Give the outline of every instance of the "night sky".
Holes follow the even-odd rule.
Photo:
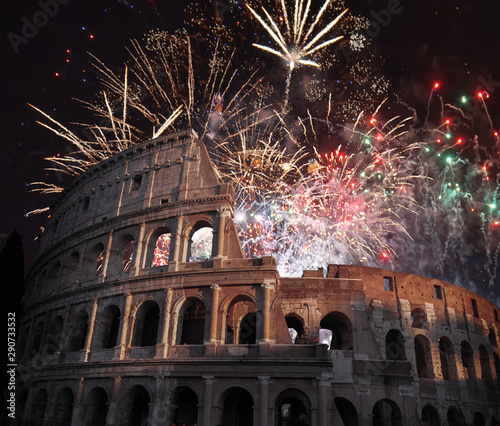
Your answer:
[[[44,179],[65,186],[70,178],[44,171],[47,164],[42,158],[65,152],[67,143],[35,123],[41,116],[29,107],[30,103],[51,114],[62,123],[85,120],[85,114],[74,98],[90,100],[99,89],[95,75],[89,65],[88,50],[111,67],[120,67],[126,57],[125,47],[131,38],[139,39],[152,28],[176,29],[185,17],[183,10],[186,1],[172,0],[80,0],[48,1],[51,16],[44,20],[43,1],[3,0],[0,7],[2,26],[2,108],[1,207],[0,237],[2,245],[8,235],[16,228],[23,236],[27,267],[34,261],[36,247],[33,241],[44,222],[46,215],[23,217],[26,212],[49,205],[53,197],[28,192],[27,183]],[[387,18],[382,24],[374,24],[374,49],[386,59],[385,72],[392,80],[392,90],[418,109],[424,108],[432,85],[437,81],[441,83],[440,93],[446,102],[457,103],[462,95],[472,95],[479,90],[486,90],[490,96],[487,103],[493,122],[500,127],[500,34],[498,30],[499,0],[438,1],[434,0],[399,0],[398,13],[389,15],[380,12],[394,6],[394,1],[378,0],[351,0],[345,2],[354,14],[362,14],[375,21],[375,15]],[[216,7],[237,7],[234,0],[206,1]],[[33,28],[32,22],[41,19],[39,28]]]

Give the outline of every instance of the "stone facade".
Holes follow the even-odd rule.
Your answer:
[[[18,344],[19,373],[16,423],[22,425],[161,425],[288,426],[297,425],[302,412],[310,425],[394,425],[499,424],[499,320],[496,306],[467,289],[430,278],[366,267],[330,265],[327,271],[304,271],[303,278],[279,278],[274,258],[244,259],[233,221],[233,190],[218,181],[203,144],[188,130],[143,143],[99,164],[75,180],[52,207],[52,216],[40,240],[40,253],[27,278],[29,285],[25,297],[26,310]],[[332,338],[325,343],[319,329],[330,330]],[[292,328],[298,332],[294,345],[289,334]],[[204,229],[205,241],[195,236]]]

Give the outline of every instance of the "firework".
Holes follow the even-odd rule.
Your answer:
[[[295,0],[293,17],[289,19],[285,0],[280,0],[281,12],[287,30],[281,31],[277,23],[271,16],[263,6],[262,9],[267,21],[257,14],[253,8],[247,4],[249,10],[271,37],[277,45],[280,50],[259,44],[252,44],[256,47],[280,57],[286,61],[288,65],[288,73],[286,82],[285,105],[287,103],[290,85],[291,74],[296,65],[306,65],[320,68],[320,64],[311,59],[305,59],[312,56],[316,52],[339,41],[344,36],[340,36],[320,42],[340,20],[344,16],[348,9],[346,9],[331,21],[314,36],[310,40],[309,38],[315,30],[332,0],[326,0],[312,23],[307,29],[306,23],[309,19],[311,0],[304,5],[304,0]]]

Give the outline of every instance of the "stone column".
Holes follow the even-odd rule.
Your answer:
[[[368,358],[368,354],[361,352],[361,348],[366,348],[366,346],[363,342],[363,336],[361,324],[361,312],[364,312],[366,307],[366,302],[361,301],[351,303],[351,309],[354,313],[354,321],[352,325],[353,347],[353,351],[356,359],[364,359]]]
[[[221,288],[217,285],[211,285],[210,287],[212,291],[212,298],[210,320],[210,332],[209,341],[205,341],[205,355],[214,356],[216,355],[217,333],[218,313],[219,293]]]
[[[433,377],[432,375],[428,378],[434,378],[438,380],[443,380],[441,361],[439,347],[439,343],[432,341],[430,343],[431,349],[431,353],[428,360],[432,364],[427,368],[432,370]]]
[[[18,348],[23,351],[22,352],[19,361],[21,361],[29,359],[29,355],[31,351],[33,340],[35,324],[34,318],[33,316],[30,320],[29,331],[28,335],[24,344],[24,348]]]
[[[262,341],[269,342],[270,332],[270,302],[271,294],[270,296],[271,290],[274,288],[273,284],[265,283],[260,286],[263,288],[264,296],[263,318],[262,331]]]
[[[89,327],[85,345],[84,352],[84,362],[87,362],[89,359],[92,341],[93,334],[95,326],[96,317],[98,306],[98,300],[96,297],[94,300],[93,308],[90,321],[89,323]]]
[[[139,273],[141,266],[141,260],[144,256],[143,257],[144,238],[146,227],[146,225],[143,221],[140,226],[140,231],[139,236],[136,247],[136,251],[135,255],[134,264],[133,269],[134,267],[134,274],[136,277]]]
[[[166,297],[165,310],[163,314],[163,322],[161,340],[157,346],[155,358],[166,358],[168,354],[168,336],[170,324],[170,314],[172,302],[172,296],[173,292],[172,288],[168,288],[166,292]]]
[[[204,390],[203,409],[203,413],[202,426],[212,426],[211,416],[213,389],[213,385],[215,381],[213,376],[202,376],[205,384]]]
[[[318,426],[327,426],[327,412],[326,393],[328,382],[324,377],[317,377],[318,385]]]
[[[87,412],[82,405],[82,401],[83,385],[84,379],[80,378],[77,389],[76,395],[73,406],[73,410],[72,417],[71,426],[85,426],[87,420],[85,419]]]
[[[183,257],[184,245],[182,239],[183,239],[182,230],[184,222],[184,216],[180,215],[177,219],[176,231],[175,232],[174,251],[173,256],[168,256],[172,258],[172,262],[169,262],[168,267],[168,271],[177,271],[180,262],[181,264],[184,260]]]
[[[259,426],[268,426],[268,402],[269,386],[269,382],[270,376],[257,376],[260,383],[260,390],[259,413]]]
[[[102,272],[100,275],[104,281],[107,275],[107,271],[109,262],[112,252],[111,250],[113,241],[113,230],[111,230],[109,234],[108,241],[108,242],[104,256],[105,256],[104,259],[102,267]]]
[[[218,220],[219,218],[218,225],[218,232],[217,247],[217,251],[216,256],[223,256],[225,251],[226,252],[228,251],[223,249],[225,249],[224,244],[224,233],[226,222],[226,216],[228,216],[228,213],[225,208],[220,208],[218,211]]]
[[[106,419],[106,426],[114,426],[116,423],[116,419],[118,411],[118,406],[120,399],[120,394],[121,378],[122,377],[118,376],[114,378],[114,382],[110,401]]]
[[[63,327],[61,331],[61,335],[59,339],[58,347],[57,352],[62,353],[68,343],[69,334],[68,330],[70,329],[71,307],[67,307],[65,311],[64,316],[64,320]]]
[[[127,337],[129,325],[129,319],[131,308],[133,295],[129,293],[125,294],[126,299],[125,304],[121,326],[120,335],[120,342],[118,350],[115,353],[114,357],[120,359],[125,359],[125,350],[127,346]]]

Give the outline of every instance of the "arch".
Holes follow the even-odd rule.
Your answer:
[[[174,395],[172,399],[172,402],[175,407],[175,409],[172,420],[172,423],[179,424],[183,424],[187,426],[191,426],[198,423],[198,397],[192,389],[188,387],[180,387],[175,389]]]
[[[461,341],[461,356],[462,362],[464,369],[464,374],[466,379],[475,379],[476,377],[475,367],[474,360],[474,352],[471,346],[468,341]]]
[[[226,327],[225,340],[226,344],[249,344],[248,342],[253,340],[255,344],[257,337],[257,325],[258,317],[256,316],[257,310],[254,300],[246,295],[240,294],[233,298],[228,306],[226,313]],[[250,314],[254,314],[256,315],[247,316]],[[245,321],[242,320],[246,317]]]
[[[36,394],[32,401],[30,408],[29,420],[31,421],[30,425],[36,426],[40,426],[43,424],[47,406],[48,396],[46,389],[40,389]]]
[[[307,423],[305,424],[311,424],[311,406],[310,399],[301,391],[295,388],[289,388],[279,394],[276,400],[275,412],[276,414],[276,420],[275,424],[282,426],[293,426],[299,419],[302,413],[303,414]]]
[[[58,262],[55,262],[47,276],[46,283],[46,289],[44,293],[46,294],[50,294],[52,292],[57,290],[59,277],[60,273],[61,265],[60,261],[56,261]]]
[[[439,415],[438,411],[433,407],[430,405],[428,405],[422,408],[422,426],[440,426],[440,422]]]
[[[415,356],[416,366],[418,377],[423,378],[434,378],[432,360],[431,346],[429,340],[425,336],[421,335],[417,335],[414,339]]]
[[[90,391],[85,400],[86,418],[89,422],[86,424],[90,424],[93,426],[105,426],[108,409],[108,396],[105,390],[101,387],[95,387]]]
[[[93,349],[107,349],[114,348],[118,343],[118,337],[120,326],[121,313],[119,307],[116,305],[108,305],[99,317],[99,321],[96,321],[96,329],[94,333]]]
[[[490,344],[494,347],[497,347],[497,340],[495,330],[492,328],[490,328],[488,337],[489,339]]]
[[[401,411],[398,405],[393,401],[389,399],[380,399],[374,406],[372,410],[372,416],[373,426],[402,426],[402,418]]]
[[[203,344],[204,342],[205,329],[206,311],[205,303],[200,299],[195,297],[189,297],[184,302],[180,310],[179,317],[179,322],[177,330],[178,335],[177,344],[187,344],[191,345],[196,344]]]
[[[495,371],[497,378],[497,382],[500,386],[500,359],[497,353],[494,352],[494,363]]]
[[[78,251],[74,251],[69,258],[66,263],[64,267],[65,271],[65,278],[64,280],[66,285],[70,286],[76,282],[78,273],[78,267],[80,260],[80,255]]]
[[[293,334],[293,330],[296,332],[295,337],[296,338],[292,338],[292,343],[294,343],[299,339],[304,335],[304,320],[298,315],[294,313],[290,313],[285,316],[285,319],[288,329],[293,329],[291,333],[290,332],[291,338]]]
[[[142,426],[146,424],[148,420],[149,414],[149,405],[151,400],[150,395],[146,388],[140,385],[135,385],[131,390],[129,395],[126,407],[130,407],[128,414],[128,426]]]
[[[447,414],[447,418],[449,426],[466,426],[466,423],[464,415],[455,407],[450,407],[448,410]]]
[[[347,399],[340,397],[335,397],[334,402],[336,407],[344,426],[358,426],[358,416],[357,411],[354,405]]]
[[[32,341],[31,350],[29,356],[30,359],[34,358],[35,356],[36,355],[40,353],[42,337],[43,337],[44,325],[44,321],[39,321],[36,326],[34,330],[33,340]]]
[[[439,348],[441,365],[441,369],[443,380],[455,380],[455,355],[453,345],[448,337],[441,337],[439,340]]]
[[[404,337],[400,331],[396,329],[391,329],[386,335],[385,341],[386,359],[388,360],[401,361],[406,360],[405,343]]]
[[[490,363],[490,358],[487,350],[484,345],[480,345],[478,349],[479,351],[479,355],[481,371],[481,376],[482,380],[492,380],[492,375]]]
[[[332,341],[329,349],[338,350],[353,350],[352,335],[352,327],[350,319],[344,314],[340,312],[331,312],[323,317],[320,323],[320,327],[332,331]]]
[[[88,313],[84,310],[80,310],[72,319],[67,332],[67,343],[66,348],[67,352],[78,351],[85,348],[85,346],[87,335],[89,323],[89,318]]]
[[[105,249],[103,243],[95,243],[89,251],[84,254],[82,265],[82,273],[87,279],[91,279],[99,276],[102,274],[104,261]]]
[[[253,411],[254,401],[252,395],[247,390],[240,387],[234,387],[229,389],[224,393],[225,397],[223,405],[222,426],[231,426],[235,425],[248,426],[253,426]]]
[[[131,269],[135,251],[136,241],[133,235],[129,233],[126,233],[116,240],[111,251],[110,257],[107,268],[107,275],[128,271]]]
[[[145,267],[155,267],[167,265],[171,257],[172,234],[169,228],[165,227],[161,227],[154,230],[149,237],[147,246]]]
[[[157,303],[152,300],[147,300],[140,305],[135,315],[134,328],[132,339],[132,346],[155,346],[158,340],[159,318],[160,309]]]
[[[71,422],[73,411],[74,393],[70,388],[66,387],[60,391],[57,397],[55,404],[53,413],[52,420],[54,424],[67,425],[71,424]]]
[[[426,312],[423,309],[419,308],[415,308],[411,313],[411,317],[412,327],[415,328],[425,329],[428,328],[428,324]]]
[[[213,231],[212,224],[205,220],[197,222],[192,228],[190,232],[188,244],[188,261],[190,262],[207,260],[212,258],[213,246]]]
[[[486,426],[486,422],[485,418],[480,412],[476,412],[474,415],[474,426]]]
[[[42,352],[42,354],[47,355],[53,354],[59,351],[60,343],[62,335],[63,327],[64,323],[61,315],[57,315],[52,321],[50,325],[49,331],[46,338]]]

